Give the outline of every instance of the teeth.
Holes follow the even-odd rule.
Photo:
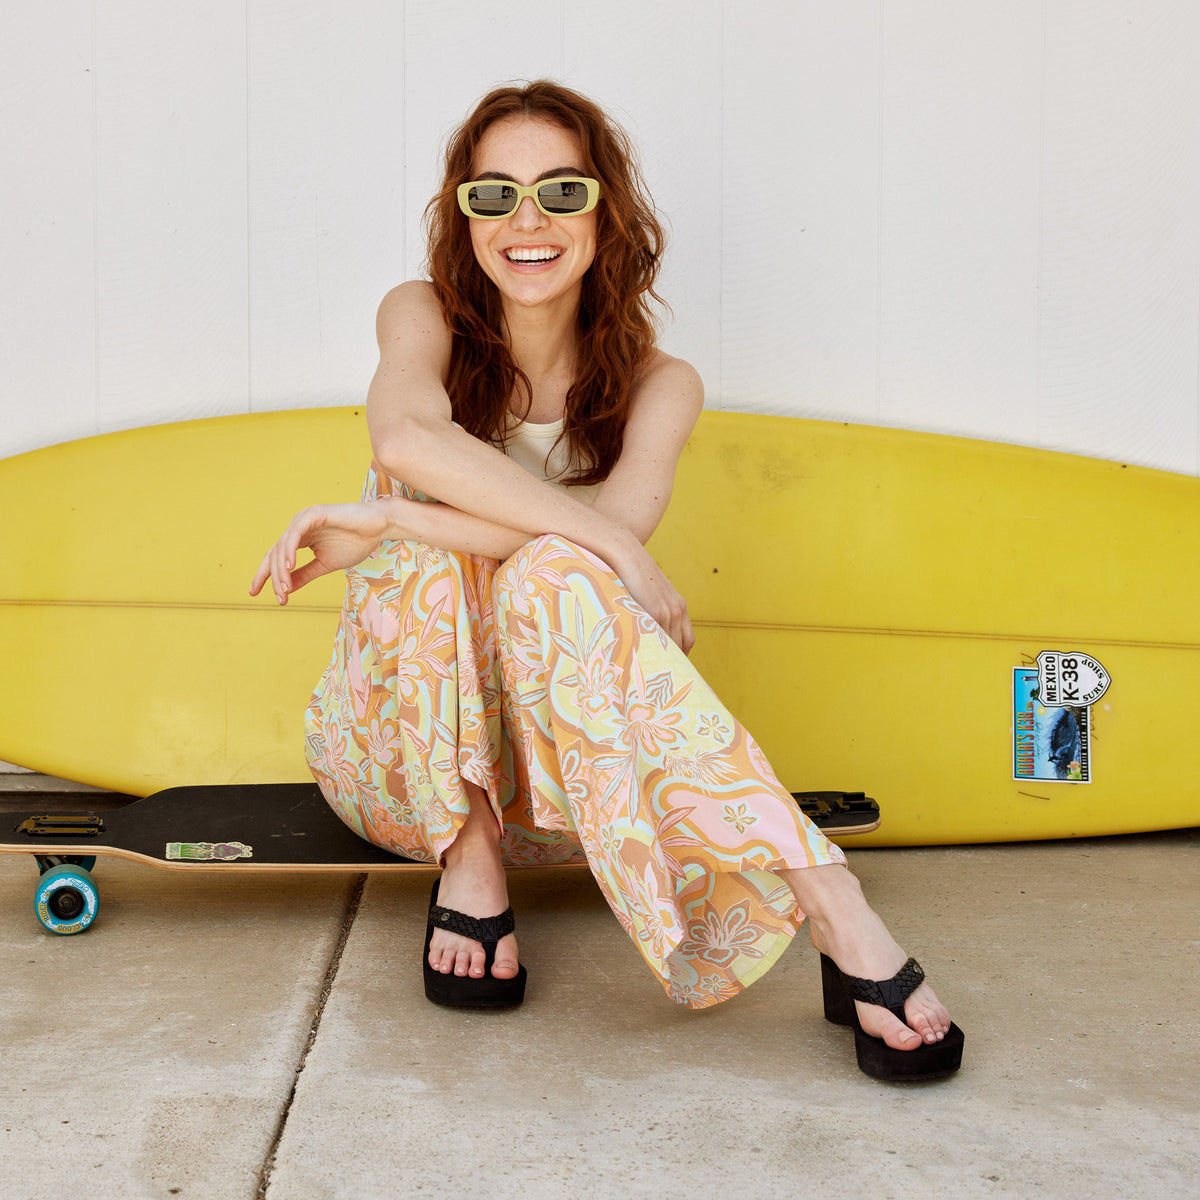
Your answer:
[[[505,252],[507,257],[510,261],[531,263],[551,261],[560,256],[561,251],[554,249],[538,249],[510,248]]]

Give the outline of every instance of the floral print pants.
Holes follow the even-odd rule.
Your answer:
[[[684,656],[598,557],[556,535],[529,542],[504,563],[412,542],[384,541],[373,556],[350,571],[333,655],[305,713],[308,762],[327,800],[345,823],[371,842],[413,859],[437,863],[469,812],[465,780],[483,788],[501,825],[503,861],[509,866],[587,862],[615,914],[673,999],[699,1009],[732,997],[766,972],[786,947],[804,917],[776,870],[844,862],[844,855],[803,817],[748,733],[734,720]],[[415,495],[374,469],[364,495]]]

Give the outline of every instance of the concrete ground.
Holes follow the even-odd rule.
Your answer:
[[[897,936],[921,961],[967,1036],[963,1071],[949,1081],[904,1087],[873,1082],[855,1068],[851,1033],[823,1021],[816,954],[802,937],[768,976],[735,1001],[697,1014],[675,1007],[649,976],[587,875],[565,870],[513,874],[511,889],[530,986],[523,1008],[490,1016],[443,1009],[424,1001],[419,962],[430,876],[184,876],[108,859],[98,867],[102,912],[86,935],[64,938],[44,933],[31,911],[35,871],[25,856],[0,856],[0,1194],[7,1200],[58,1200],[62,1197],[312,1200],[413,1196],[635,1198],[693,1194],[780,1197],[1128,1198],[1200,1196],[1200,1033],[1196,1024],[1199,830],[1074,842],[853,852],[850,863]]]

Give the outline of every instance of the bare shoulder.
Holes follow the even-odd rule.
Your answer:
[[[630,421],[652,415],[657,425],[668,423],[678,428],[683,426],[685,439],[697,420],[704,406],[704,387],[700,375],[690,363],[657,350],[654,356],[640,376],[631,398]]]
[[[392,288],[384,297],[379,307],[376,326],[380,349],[385,355],[392,349],[410,350],[422,344],[437,352],[447,350],[451,339],[439,299],[432,284],[423,280],[411,280]]]
[[[639,395],[644,389],[657,393],[671,393],[696,405],[698,410],[703,406],[704,390],[702,379],[694,367],[684,360],[670,355],[658,349],[638,380],[636,391]]]
[[[432,283],[426,280],[414,279],[402,283],[394,287],[384,296],[379,309],[381,315],[390,317],[418,314],[435,315],[441,320],[441,306]]]

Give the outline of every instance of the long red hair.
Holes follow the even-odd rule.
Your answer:
[[[471,178],[476,148],[487,129],[498,120],[519,115],[547,120],[579,136],[585,173],[601,182],[595,259],[582,281],[575,379],[567,394],[563,434],[571,451],[571,470],[566,482],[589,485],[606,479],[620,454],[630,395],[655,346],[657,322],[652,303],[662,303],[654,289],[665,241],[628,136],[590,99],[555,83],[541,79],[524,85],[497,88],[484,97],[447,143],[443,186],[427,206],[428,269],[453,337],[447,388],[455,421],[475,437],[503,446],[511,398],[519,416],[523,395],[527,412],[532,389],[503,339],[500,295],[474,258],[467,219],[457,205],[456,188]]]

